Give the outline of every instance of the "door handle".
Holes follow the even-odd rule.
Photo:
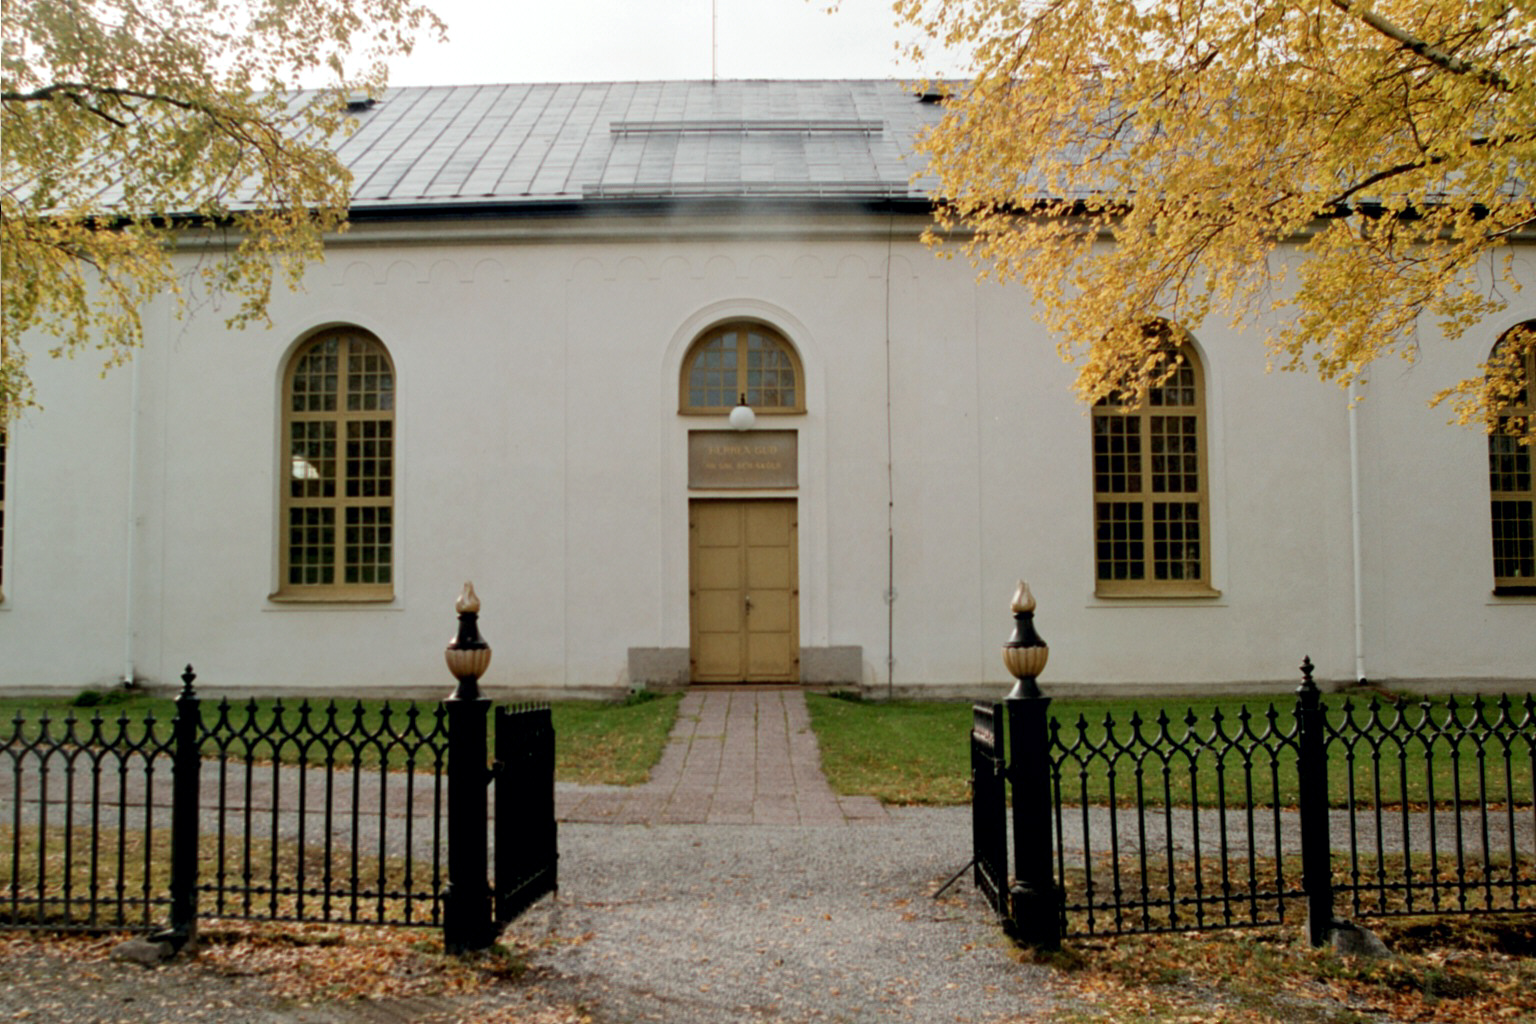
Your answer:
[[[750,614],[753,606],[751,598],[749,594],[744,596],[744,604],[746,613]]]

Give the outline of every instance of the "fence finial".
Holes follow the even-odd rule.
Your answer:
[[[1316,685],[1313,679],[1314,670],[1314,666],[1309,656],[1305,656],[1299,670],[1303,673],[1303,680],[1297,692],[1317,689]]]
[[[480,601],[474,589],[472,581],[466,581],[460,595],[455,603],[455,609],[459,614],[470,613],[478,613],[480,609]]]
[[[1033,619],[1036,603],[1027,583],[1020,579],[1012,602],[1015,624],[1013,634],[1003,648],[1004,663],[1009,672],[1016,678],[1017,684],[1008,699],[1042,696],[1035,680],[1048,662],[1049,647],[1034,628]]]
[[[491,660],[491,646],[480,636],[477,623],[480,602],[471,582],[466,582],[455,604],[459,619],[457,635],[449,643],[445,651],[445,660],[449,670],[460,683],[450,699],[474,700],[480,697],[477,681],[485,672]]]

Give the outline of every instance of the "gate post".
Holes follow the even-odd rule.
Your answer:
[[[445,649],[446,664],[459,683],[454,691],[443,703],[446,715],[449,752],[447,771],[448,801],[447,844],[448,878],[443,894],[443,929],[445,949],[452,954],[488,948],[495,941],[497,930],[493,919],[491,890],[488,880],[488,796],[487,732],[490,701],[479,693],[478,680],[490,663],[491,649],[479,634],[477,622],[480,603],[471,583],[466,583],[455,607],[459,615],[458,633]]]
[[[1298,779],[1302,866],[1302,885],[1307,897],[1309,942],[1315,947],[1325,945],[1333,917],[1330,829],[1327,783],[1327,745],[1325,712],[1320,703],[1320,692],[1312,678],[1314,669],[1309,657],[1305,657],[1301,667],[1304,679],[1297,689],[1296,715],[1298,723]]]
[[[171,847],[170,856],[170,917],[168,929],[154,936],[156,940],[168,942],[177,950],[196,940],[201,750],[199,741],[200,725],[200,701],[193,688],[195,674],[190,663],[182,675],[184,686],[176,700],[173,727]]]
[[[1005,700],[1008,711],[1008,730],[1012,736],[1012,762],[1008,769],[1013,788],[1014,885],[1011,890],[1013,935],[1019,942],[1045,949],[1058,949],[1061,940],[1060,897],[1054,879],[1048,717],[1049,698],[1040,692],[1035,679],[1048,661],[1048,647],[1032,625],[1036,603],[1026,583],[1020,581],[1012,605],[1016,628],[1003,651],[1005,665],[1018,682]]]

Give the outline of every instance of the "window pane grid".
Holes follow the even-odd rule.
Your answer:
[[[1154,579],[1195,581],[1201,579],[1200,538],[1200,507],[1198,503],[1178,503],[1156,502],[1153,506],[1153,546],[1152,558]]]
[[[746,352],[746,383],[745,392],[748,404],[756,408],[795,408],[795,371],[788,355],[775,340],[752,331],[747,337]]]
[[[734,339],[721,336],[710,341],[696,352],[689,376],[689,405],[699,408],[731,408],[736,404],[737,354]]]
[[[347,408],[351,411],[384,411],[393,409],[393,376],[383,353],[366,349],[360,344],[354,343],[349,354],[349,368],[347,388]]]
[[[334,582],[335,538],[335,509],[326,507],[298,507],[289,509],[289,537],[288,550],[289,560],[288,583],[295,585],[326,585]]]
[[[1170,407],[1194,408],[1197,404],[1197,388],[1194,370],[1188,359],[1184,359],[1179,367],[1162,386],[1149,389],[1147,404],[1153,408]]]
[[[388,421],[365,420],[347,422],[346,467],[346,493],[349,498],[391,497],[393,460],[392,437],[392,423]]]
[[[298,362],[293,372],[291,406],[294,412],[328,412],[337,410],[338,372],[339,363],[337,338],[330,338],[312,347]]]
[[[1536,496],[1532,481],[1533,443],[1536,439],[1529,401],[1531,380],[1536,379],[1536,350],[1528,350],[1519,366],[1523,385],[1515,402],[1503,409],[1495,430],[1488,437],[1492,553],[1495,587],[1521,588],[1522,592],[1536,586]],[[1505,335],[1495,347],[1495,356],[1505,344],[1514,344],[1516,332],[1528,332],[1536,328],[1536,320],[1522,324]]]
[[[1496,433],[1489,436],[1490,485],[1493,492],[1523,492],[1531,490],[1531,446],[1522,444],[1519,438],[1505,434]]]
[[[337,332],[316,341],[296,357],[289,380],[288,425],[290,477],[285,496],[287,527],[285,585],[293,588],[367,586],[388,587],[392,582],[393,423],[395,380],[388,354],[376,340],[358,333]]]
[[[1136,419],[1129,417],[1099,413],[1094,415],[1095,441],[1095,491],[1100,494],[1121,494],[1141,491],[1141,441]]]
[[[1101,584],[1141,584],[1124,590],[1116,587],[1110,593],[1156,593],[1164,584],[1171,590],[1207,584],[1204,537],[1206,509],[1203,463],[1203,401],[1199,373],[1191,352],[1169,348],[1165,356],[1180,359],[1180,364],[1164,385],[1143,391],[1139,404],[1134,393],[1100,401],[1093,413],[1096,575]]]
[[[1137,580],[1145,578],[1145,556],[1143,507],[1141,503],[1101,502],[1096,505],[1096,539],[1099,580]]]
[[[799,370],[794,355],[784,340],[765,330],[739,325],[723,329],[697,344],[689,355],[684,375],[684,412],[727,412],[743,398],[757,411],[796,411],[800,409]]]
[[[391,556],[392,536],[391,509],[385,505],[346,508],[345,543],[345,582],[353,584],[387,584],[391,582]]]
[[[1494,571],[1497,578],[1528,583],[1536,582],[1536,526],[1533,522],[1533,501],[1492,501],[1491,507]]]
[[[290,495],[295,498],[332,498],[335,494],[336,460],[335,423],[324,421],[297,421],[290,424],[290,442],[291,470]]]
[[[1149,416],[1148,421],[1152,489],[1154,493],[1198,493],[1200,489],[1199,472],[1198,421],[1195,416]]]

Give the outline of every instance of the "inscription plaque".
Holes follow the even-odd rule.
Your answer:
[[[797,432],[790,430],[763,430],[759,431],[690,431],[689,436],[689,488],[694,489],[780,489],[797,487],[798,480]]]

